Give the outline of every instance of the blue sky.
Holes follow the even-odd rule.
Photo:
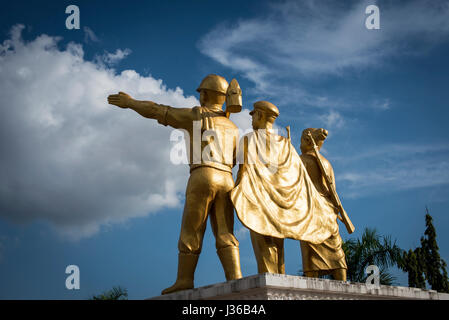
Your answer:
[[[365,227],[375,227],[382,235],[391,235],[403,249],[416,248],[424,231],[425,206],[429,207],[436,227],[441,256],[449,262],[449,130],[447,125],[449,101],[449,4],[444,1],[229,1],[224,4],[213,1],[113,1],[51,1],[2,3],[0,26],[0,86],[2,115],[0,131],[0,299],[83,299],[117,285],[127,287],[131,299],[140,299],[157,295],[176,280],[177,246],[188,168],[169,163],[170,130],[127,110],[121,110],[107,105],[106,96],[121,89],[140,99],[148,99],[179,107],[193,106],[199,102],[195,88],[206,74],[215,73],[238,80],[243,91],[244,111],[231,117],[240,128],[250,127],[248,111],[256,100],[268,100],[277,105],[281,113],[277,121],[279,127],[291,126],[293,143],[299,148],[299,134],[306,127],[323,127],[330,131],[322,151],[334,166],[340,197],[357,230],[351,237],[359,237]],[[208,225],[196,275],[196,286],[225,281],[224,275],[215,251],[213,235]],[[248,233],[237,220],[234,230],[240,243],[243,276],[255,274],[257,269]],[[295,275],[301,267],[299,242],[286,240],[286,273]],[[71,264],[80,266],[81,290],[65,289],[65,267]],[[65,9],[68,4],[78,4],[81,13],[80,30],[67,30]],[[380,30],[367,30],[365,9],[368,4],[378,4],[381,13]],[[407,285],[407,275],[395,270],[398,284]],[[340,226],[342,238],[350,238],[345,229]]]

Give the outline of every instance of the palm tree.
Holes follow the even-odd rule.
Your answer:
[[[98,295],[93,295],[90,300],[127,300],[128,298],[128,294],[127,289],[126,289],[119,286],[118,287],[114,287],[110,290]]]
[[[343,243],[343,249],[345,253],[348,267],[347,275],[348,281],[364,283],[368,276],[365,271],[369,265],[375,265],[379,268],[380,284],[388,285],[392,285],[396,279],[395,277],[388,272],[388,268],[397,265],[397,266],[401,264],[403,251],[392,241],[390,236],[385,236],[381,237],[377,232],[376,229],[366,228],[363,233],[361,239],[349,239]]]

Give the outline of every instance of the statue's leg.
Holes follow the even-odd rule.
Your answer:
[[[250,231],[251,240],[257,263],[258,267],[258,273],[285,273],[285,269],[283,251],[283,239],[279,239],[267,236],[262,235],[251,230]],[[282,245],[280,246],[279,240],[282,240]]]
[[[317,278],[319,277],[319,272],[317,271],[305,271],[304,273],[306,277],[310,277]]]
[[[335,280],[346,281],[347,279],[347,269],[341,268],[337,269],[335,269],[332,271],[332,275],[334,279]]]
[[[305,241],[300,241],[301,252],[302,258],[302,265],[304,272],[304,276],[309,277],[318,278],[319,276],[319,272],[314,264],[312,260],[313,252],[311,252],[311,248],[309,243]]]
[[[181,227],[180,237],[178,243],[179,252],[178,259],[178,270],[177,279],[174,285],[162,291],[162,294],[165,294],[187,289],[194,288],[194,274],[201,249],[207,220],[207,216],[213,197],[214,193],[209,187],[209,183],[201,172],[204,168],[199,168],[192,171],[186,190],[186,197]]]
[[[234,185],[231,173],[216,170],[212,170],[214,185],[216,188],[216,193],[210,213],[210,219],[211,225],[216,241],[216,249],[224,270],[226,279],[228,280],[239,279],[242,277],[240,262],[239,247],[239,243],[233,234],[234,222],[234,210],[233,205],[229,197],[229,193],[232,189]]]
[[[178,257],[178,266],[177,279],[174,285],[170,287],[163,290],[161,294],[167,294],[182,290],[192,289],[194,286],[194,274],[198,260],[199,256],[198,254],[188,254],[179,252]]]
[[[276,245],[277,251],[278,269],[278,273],[281,274],[285,274],[285,268],[284,249],[284,239],[276,238],[274,238],[275,243]]]

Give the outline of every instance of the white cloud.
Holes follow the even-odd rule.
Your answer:
[[[374,68],[378,68],[399,56],[421,54],[426,52],[436,44],[448,41],[449,29],[449,2],[432,0],[399,2],[383,1],[374,1],[380,7],[381,23],[381,30],[367,30],[365,26],[365,9],[372,1],[309,1],[294,1],[272,2],[266,15],[220,24],[201,39],[199,46],[201,52],[221,64],[241,74],[255,84],[254,89],[246,91],[256,96],[262,95],[285,104],[291,103],[324,107],[346,106],[354,103],[342,102],[340,97],[327,97],[319,93],[309,92],[306,88],[308,82],[362,72]],[[376,107],[381,110],[388,110],[390,103],[389,99],[380,102]]]
[[[325,126],[323,127],[329,130],[334,129],[339,129],[343,127],[345,123],[344,119],[343,118],[340,113],[334,110],[330,110],[329,112],[320,116],[319,119]]]
[[[131,49],[127,49],[121,50],[122,49],[118,49],[114,52],[116,53],[111,53],[107,52],[101,56],[97,56],[98,61],[106,63],[108,65],[112,65],[116,64],[130,54],[131,54]]]
[[[143,76],[132,70],[127,70],[117,75],[112,69],[84,60],[82,45],[71,43],[64,49],[57,48],[58,38],[42,35],[29,42],[23,41],[20,36],[23,26],[18,25],[12,29],[11,37],[0,45],[0,89],[2,116],[0,120],[0,216],[18,222],[24,222],[37,219],[51,222],[61,232],[73,238],[88,236],[98,231],[101,225],[117,223],[133,217],[145,216],[162,208],[180,206],[188,174],[187,166],[174,166],[168,161],[170,148],[170,129],[159,125],[156,121],[143,118],[133,111],[121,109],[107,104],[107,95],[122,90],[139,99],[146,99],[177,107],[190,107],[199,104],[194,96],[185,96],[181,88],[168,89],[161,80]]]
[[[390,99],[386,98],[388,99],[385,99],[382,103],[381,102],[378,106],[379,109],[384,110],[390,109]]]
[[[249,114],[250,110],[248,109],[241,109],[243,110],[239,113],[231,113],[230,118],[241,131],[242,135],[250,130],[252,130],[252,118]]]
[[[236,238],[240,241],[246,240],[248,238],[249,234],[249,229],[243,226],[242,226],[234,232]]]
[[[84,35],[84,42],[88,43],[89,42],[98,42],[100,41],[96,35],[93,31],[93,30],[86,26],[83,27]]]
[[[371,108],[374,110],[384,111],[392,109],[391,108],[391,99],[389,98],[384,98],[382,99],[373,99],[370,104],[371,104]]]
[[[386,145],[364,150],[360,150],[356,153],[350,154],[346,154],[341,157],[332,157],[332,163],[339,168],[336,176],[338,188],[345,196],[356,198],[374,194],[390,193],[396,191],[419,188],[440,186],[449,184],[449,161],[447,161],[449,154],[449,145],[445,144],[419,145]]]

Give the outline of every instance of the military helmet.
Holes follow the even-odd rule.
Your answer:
[[[250,113],[251,116],[256,110],[259,110],[265,113],[270,116],[273,116],[275,119],[278,115],[279,117],[279,111],[277,107],[273,104],[267,101],[257,101],[254,105],[253,104],[254,108]]]
[[[225,78],[215,74],[209,74],[209,75],[205,77],[202,81],[200,85],[197,89],[198,93],[200,90],[205,89],[215,91],[221,93],[225,95],[227,91],[228,85],[228,83]]]

